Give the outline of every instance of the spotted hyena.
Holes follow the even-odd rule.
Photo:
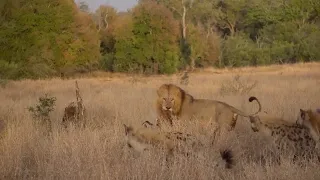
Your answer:
[[[270,138],[276,146],[278,150],[285,153],[289,152],[293,152],[294,156],[294,160],[299,157],[311,157],[311,156],[315,150],[316,142],[312,135],[310,131],[307,127],[291,122],[286,121],[282,119],[269,116],[250,116],[251,127],[254,132],[258,132]]]
[[[206,148],[205,144],[200,141],[193,135],[176,131],[167,132],[161,131],[157,129],[145,127],[135,128],[132,126],[128,126],[124,124],[125,134],[125,139],[127,146],[133,149],[138,152],[143,153],[147,151],[151,151],[153,149],[161,149],[165,151],[166,155],[166,160],[171,162],[173,155],[182,155],[186,157],[194,156],[203,160],[207,158],[202,156],[201,151]],[[210,166],[221,166],[221,162],[225,168],[231,168],[234,164],[232,151],[229,149],[221,149],[218,156],[213,163],[212,161]]]

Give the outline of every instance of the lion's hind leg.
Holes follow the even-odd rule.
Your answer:
[[[212,144],[217,140],[217,136],[218,138],[221,134],[221,128],[219,123],[217,122],[213,123],[212,124],[212,132],[211,130],[212,134]]]
[[[228,131],[230,131],[234,130],[235,127],[237,122],[238,116],[238,114],[234,113],[231,120],[230,125],[229,123]]]
[[[215,119],[210,119],[210,123],[212,126],[212,145],[216,140],[219,135],[220,137],[221,132],[220,121],[219,123],[219,118],[220,118],[224,119],[223,118],[221,115],[223,114],[216,112],[215,117]]]

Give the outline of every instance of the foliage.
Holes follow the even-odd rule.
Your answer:
[[[179,50],[177,44],[178,27],[176,22],[173,17],[172,13],[165,7],[154,2],[146,2],[139,5],[133,9],[132,16],[125,28],[119,29],[116,33],[116,39],[115,48],[116,50],[114,62],[114,70],[121,72],[159,73],[172,73],[176,71],[179,66]]]
[[[118,12],[113,6],[101,5],[95,12],[91,12],[88,4],[82,1],[77,5],[71,0],[1,0],[0,8],[0,78],[7,79],[32,78],[44,78],[57,75],[71,75],[78,72],[87,72],[99,68],[106,71],[117,72],[143,73],[147,74],[172,73],[187,67],[211,67],[262,65],[316,61],[320,61],[320,52],[318,48],[320,44],[320,0],[314,0],[214,0],[203,0],[199,1],[187,0],[140,0],[136,6],[127,12]]]
[[[215,34],[206,32],[204,28],[199,25],[197,26],[192,25],[194,24],[189,24],[188,27],[189,33],[187,39],[187,40],[190,44],[189,43],[190,49],[190,58],[195,60],[195,67],[205,67],[212,66],[218,62],[220,53],[220,42],[219,37]]]
[[[286,2],[280,1],[256,1],[251,4],[246,4],[247,10],[242,10],[243,14],[243,18],[237,25],[239,33],[237,33],[235,38],[227,37],[223,44],[223,59],[224,65],[233,66],[259,65],[270,64],[316,61],[320,59],[319,52],[314,48],[319,46],[320,41],[319,36],[320,30],[319,25],[313,23],[319,19],[319,11],[316,10],[320,7],[319,1],[314,1],[312,0],[307,2],[298,0],[291,0]]]
[[[0,52],[1,50],[0,58],[1,62],[0,70],[7,72],[0,75],[7,78],[19,78],[24,77],[31,78],[44,77],[59,74],[63,68],[70,66],[76,67],[83,66],[87,66],[100,56],[99,54],[98,37],[92,30],[93,26],[92,20],[88,19],[84,13],[79,11],[73,1],[69,0],[33,0],[29,1],[23,0],[16,0],[13,2],[10,0],[3,0],[0,13],[4,15],[0,18]]]
[[[261,37],[263,43],[267,44],[270,49],[270,59],[272,59],[274,63],[288,63],[293,62],[304,61],[319,60],[320,56],[319,52],[315,49],[320,46],[320,39],[319,37],[320,33],[320,29],[316,25],[310,24],[306,24],[300,25],[295,22],[287,22],[283,23],[279,23],[267,26],[260,31]]]
[[[102,55],[104,55],[108,53],[114,53],[115,36],[114,38],[114,36],[115,24],[118,18],[116,9],[110,6],[102,5],[101,5],[92,16],[95,23],[97,27],[100,37],[100,51]]]
[[[34,119],[42,121],[46,121],[50,120],[50,116],[49,118],[50,112],[52,112],[54,109],[55,104],[56,100],[56,97],[52,97],[47,94],[45,94],[45,96],[39,98],[38,103],[33,107],[28,107],[29,112],[31,112]]]
[[[236,67],[241,66],[246,66],[251,64],[253,57],[253,56],[254,42],[248,37],[244,34],[240,33],[233,36],[231,36],[227,38],[224,42],[223,47],[223,65],[226,66]]]

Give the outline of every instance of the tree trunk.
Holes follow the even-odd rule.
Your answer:
[[[183,5],[183,9],[182,20],[182,35],[183,39],[186,39],[186,20],[185,17],[186,19],[186,14],[187,10],[185,6],[186,5]]]
[[[195,58],[193,57],[191,57],[190,66],[190,71],[193,71],[195,67]]]
[[[235,22],[234,24],[229,23],[231,22],[227,20],[227,23],[229,27],[230,32],[230,36],[233,36],[235,32],[235,24],[234,26]]]

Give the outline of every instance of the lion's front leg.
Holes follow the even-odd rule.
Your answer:
[[[220,126],[219,122],[215,119],[211,118],[208,120],[209,119],[205,120],[201,120],[205,122],[205,126],[202,129],[201,133],[207,134],[206,135],[206,136],[211,138],[213,143],[220,134]]]

